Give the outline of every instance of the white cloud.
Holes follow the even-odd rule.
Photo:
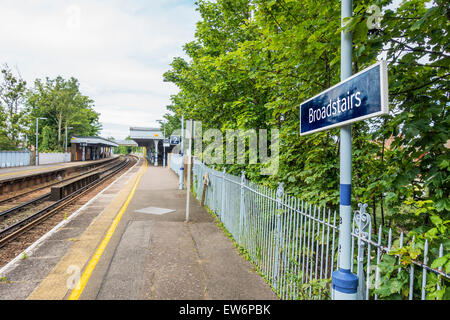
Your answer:
[[[0,63],[8,63],[11,67],[18,66],[22,76],[30,85],[35,78],[55,77],[61,75],[67,78],[72,76],[78,79],[83,93],[90,96],[95,102],[96,110],[102,113],[100,119],[104,126],[103,135],[114,129],[119,139],[128,135],[128,126],[156,125],[155,120],[161,118],[165,111],[165,106],[170,103],[170,95],[177,92],[176,86],[163,82],[162,74],[169,69],[169,64],[174,56],[185,56],[181,49],[185,43],[194,39],[195,24],[199,17],[192,2],[179,0],[126,1],[116,0],[93,1],[83,0],[69,2],[52,0],[41,1],[23,0],[2,0],[0,4],[0,42],[2,46],[0,53]]]

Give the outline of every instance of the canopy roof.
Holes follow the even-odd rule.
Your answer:
[[[163,134],[159,128],[147,127],[130,127],[130,138],[136,141],[136,139],[139,140],[147,139],[156,140],[160,140],[164,139],[164,135]]]
[[[94,145],[101,146],[116,147],[119,145],[116,143],[101,137],[80,136],[74,135],[71,139],[71,143],[79,144]]]

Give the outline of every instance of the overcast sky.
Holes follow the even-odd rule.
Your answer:
[[[60,75],[67,79],[72,76],[79,80],[81,92],[95,101],[95,110],[100,113],[100,121],[103,126],[102,136],[122,139],[129,135],[129,126],[157,126],[156,120],[161,119],[170,101],[170,95],[179,92],[175,85],[163,81],[162,74],[169,69],[169,64],[175,56],[186,57],[182,49],[184,43],[194,40],[195,26],[200,17],[192,0],[76,0],[72,1],[54,0],[0,0],[0,64],[7,63],[16,73],[16,66],[30,87],[36,78],[55,77]]]

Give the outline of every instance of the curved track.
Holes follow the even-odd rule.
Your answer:
[[[93,182],[65,197],[60,200],[56,201],[51,204],[40,209],[18,222],[11,225],[0,231],[0,247],[14,239],[47,218],[58,212],[68,205],[74,202],[100,184],[132,166],[138,161],[138,158],[134,156],[127,156],[125,160],[102,171],[100,179]],[[27,207],[34,206],[40,201],[43,201],[50,196],[50,194],[46,194],[37,198],[15,207],[0,213],[0,217],[14,214],[16,212],[23,210]],[[94,171],[98,171],[97,167]],[[69,180],[74,178],[72,176]]]

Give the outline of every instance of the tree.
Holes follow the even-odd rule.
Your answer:
[[[33,90],[32,88],[28,94],[27,105],[31,120],[37,117],[44,117],[48,119],[43,121],[43,127],[49,135],[48,145],[42,145],[43,149],[63,151],[64,140],[62,136],[67,125],[73,127],[72,131],[79,135],[92,136],[97,135],[101,129],[101,125],[98,121],[100,115],[93,108],[93,100],[86,96],[80,93],[78,80],[72,77],[68,81],[59,76],[53,79],[46,78],[45,82],[39,79],[35,81]],[[30,134],[35,135],[35,128],[30,125]],[[39,146],[41,150],[41,144]]]
[[[196,39],[183,47],[189,59],[175,58],[164,77],[179,87],[179,93],[171,97],[173,103],[167,108],[175,114],[166,117],[175,125],[182,116],[203,122],[203,128],[236,129],[280,128],[280,165],[277,174],[267,177],[261,176],[254,165],[227,165],[227,171],[237,174],[243,169],[251,180],[273,186],[283,181],[286,191],[307,201],[337,209],[339,202],[339,130],[335,129],[299,137],[299,107],[300,103],[339,82],[340,44],[340,2],[320,0],[232,1],[197,1],[201,19],[197,24]],[[352,206],[361,201],[372,205],[373,223],[393,227],[395,232],[409,230],[406,241],[415,241],[414,245],[408,244],[403,250],[423,250],[424,241],[428,239],[430,251],[436,256],[440,242],[448,251],[449,195],[449,100],[450,54],[449,45],[450,7],[447,1],[410,0],[401,2],[394,8],[386,9],[392,0],[356,0],[354,4],[354,14],[344,25],[353,35],[353,69],[355,73],[371,65],[383,56],[389,64],[389,87],[390,111],[387,115],[352,124],[353,157],[352,184]],[[434,267],[445,266],[450,272],[450,263],[447,255],[433,262]],[[382,13],[379,25],[367,22],[378,20],[369,8],[376,4]],[[442,284],[440,292],[430,292],[429,297],[442,298],[447,286]]]
[[[20,76],[16,77],[12,72],[8,65],[4,64],[0,71],[2,75],[2,83],[0,83],[0,149],[16,149],[20,146],[24,147],[23,135],[25,128],[25,123],[22,121],[26,112],[23,107],[23,104],[25,100],[26,86],[26,82]]]
[[[175,124],[181,116],[202,121],[204,129],[215,128],[222,130],[231,129],[280,128],[280,168],[277,174],[269,177],[261,177],[253,165],[232,165],[227,168],[229,172],[240,172],[243,168],[252,180],[274,186],[282,180],[287,191],[309,201],[337,208],[339,201],[338,169],[339,129],[334,129],[299,138],[299,103],[339,82],[340,42],[340,3],[325,1],[236,1],[197,1],[201,19],[197,24],[196,39],[183,47],[190,60],[175,58],[164,77],[181,88],[179,93],[172,96],[172,105],[168,107],[177,119],[168,117]],[[448,47],[449,5],[443,1],[427,2],[423,0],[404,1],[396,8],[384,11],[379,27],[368,30],[368,20],[373,19],[373,14],[368,10],[373,1],[354,1],[354,16],[347,21],[346,28],[353,32],[353,68],[355,73],[376,62],[380,55],[385,55],[389,65],[390,114],[353,124],[353,205],[361,201],[371,203],[373,214],[380,223],[405,227],[420,224],[431,225],[430,212],[411,219],[413,207],[404,201],[432,201],[437,212],[446,216],[449,211],[449,148],[444,146],[448,142],[449,120],[449,53]],[[384,0],[375,2],[382,9],[393,1]]]

